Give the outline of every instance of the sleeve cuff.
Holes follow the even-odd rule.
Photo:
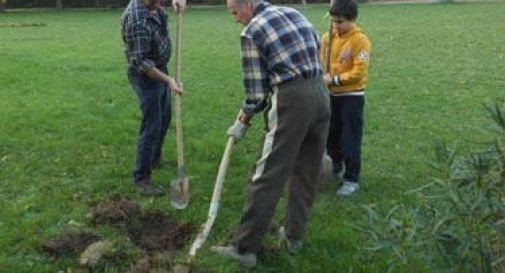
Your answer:
[[[249,105],[244,104],[242,108],[242,110],[247,116],[252,117],[256,114],[256,112],[254,108]]]
[[[340,86],[341,85],[340,81],[340,77],[337,75],[335,76],[334,76],[332,80],[332,84],[336,86]]]
[[[248,100],[245,100],[243,105],[242,107],[242,111],[247,115],[250,117],[252,117],[257,113],[265,109],[267,104],[266,100],[262,100],[257,102],[253,102]]]

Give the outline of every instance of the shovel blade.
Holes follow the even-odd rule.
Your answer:
[[[171,182],[171,205],[176,209],[181,210],[186,208],[189,202],[189,182],[188,178],[184,177],[179,177]]]

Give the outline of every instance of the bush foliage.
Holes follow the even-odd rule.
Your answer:
[[[444,144],[436,144],[436,162],[432,164],[436,174],[432,182],[423,187],[408,192],[405,194],[419,194],[419,203],[413,207],[398,203],[386,213],[382,215],[375,207],[363,206],[368,213],[367,224],[355,227],[370,236],[372,243],[367,249],[373,252],[380,252],[390,254],[390,272],[397,267],[401,267],[408,272],[433,272],[478,273],[505,272],[505,105],[501,102],[487,107],[496,128],[496,139],[483,151],[459,154],[457,148],[449,148]]]

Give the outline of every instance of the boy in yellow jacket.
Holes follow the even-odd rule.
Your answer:
[[[359,179],[361,164],[361,144],[364,120],[363,110],[365,102],[365,90],[368,78],[368,69],[371,46],[368,38],[355,23],[358,13],[357,1],[353,0],[336,0],[332,5],[329,12],[331,17],[332,29],[331,37],[328,32],[323,35],[320,57],[327,71],[323,77],[331,92],[331,119],[327,147],[328,153],[333,161],[333,173],[338,176],[343,172],[343,183],[337,191],[337,195],[343,197],[349,196],[359,189]]]

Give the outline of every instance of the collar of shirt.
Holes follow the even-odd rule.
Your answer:
[[[147,6],[145,5],[144,0],[133,0],[131,8],[131,12],[138,16],[137,18],[140,19],[146,18],[153,19],[156,23],[160,24],[164,23],[161,20],[161,19],[165,13],[164,9],[162,8],[156,10],[152,10]]]
[[[265,1],[259,4],[256,7],[253,12],[251,19],[258,15],[259,14],[263,11],[268,7],[272,5],[268,2]]]

